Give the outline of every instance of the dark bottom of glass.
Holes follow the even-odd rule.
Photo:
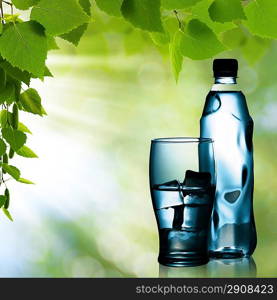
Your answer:
[[[232,259],[246,257],[246,256],[241,249],[229,247],[224,247],[224,248],[214,251],[210,251],[209,254],[210,257],[215,258]]]
[[[160,254],[158,258],[158,262],[163,265],[173,267],[190,267],[202,265],[208,263],[209,259],[207,255],[203,254],[202,255],[198,253],[192,252],[173,252],[175,253],[161,254]]]

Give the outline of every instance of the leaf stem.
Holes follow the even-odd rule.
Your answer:
[[[183,25],[182,22],[179,17],[178,12],[179,11],[175,10],[173,11],[176,17],[178,22],[179,28],[181,31],[183,29]]]
[[[2,24],[4,24],[4,17],[3,4],[3,0],[0,0],[0,6],[1,20]]]
[[[3,174],[3,167],[2,169],[2,173],[0,185],[1,186],[3,182],[4,184],[7,189],[7,186],[4,179]]]

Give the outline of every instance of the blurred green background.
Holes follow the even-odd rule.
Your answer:
[[[97,12],[87,33],[77,49],[66,42],[58,41],[62,50],[52,52],[48,59],[48,64],[55,77],[42,82],[34,81],[32,85],[40,91],[48,115],[45,119],[31,117],[26,113],[23,120],[33,132],[28,145],[41,157],[37,160],[17,159],[24,176],[36,182],[34,187],[11,182],[12,199],[11,212],[15,218],[13,225],[3,216],[0,221],[1,246],[0,251],[0,276],[13,277],[142,277],[173,276],[255,276],[247,271],[249,264],[241,271],[241,262],[231,264],[230,268],[224,262],[195,268],[173,269],[160,269],[157,262],[158,238],[155,219],[151,202],[148,183],[148,165],[150,142],[152,138],[171,136],[197,136],[199,132],[199,121],[206,95],[213,81],[211,69],[212,60],[200,61],[185,60],[179,83],[175,83],[171,70],[166,49],[154,45],[147,34],[133,28],[123,21]],[[253,257],[256,265],[256,276],[267,277],[277,276],[277,215],[276,202],[277,147],[276,138],[277,126],[276,77],[277,42],[273,44],[256,65],[250,67],[237,51],[223,53],[222,57],[235,57],[240,60],[239,81],[247,97],[249,108],[255,122],[255,197],[254,202],[258,239],[258,245]]]

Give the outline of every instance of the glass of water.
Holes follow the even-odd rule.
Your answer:
[[[150,184],[152,201],[158,226],[159,234],[160,248],[158,260],[161,264],[169,266],[197,266],[208,262],[208,237],[210,217],[213,205],[215,189],[215,168],[213,146],[213,141],[208,138],[189,138],[161,138],[152,140],[151,144],[150,159]]]

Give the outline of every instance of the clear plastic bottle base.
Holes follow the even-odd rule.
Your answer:
[[[233,247],[224,247],[220,249],[215,251],[209,251],[209,256],[213,258],[230,259],[240,258],[244,257],[248,257],[248,255],[245,255],[242,249]]]

